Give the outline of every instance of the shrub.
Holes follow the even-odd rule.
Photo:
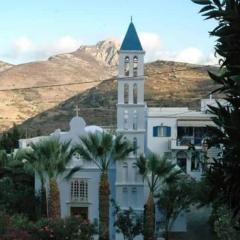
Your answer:
[[[87,220],[77,217],[71,217],[63,219],[41,219],[34,223],[25,216],[20,214],[9,217],[5,212],[0,213],[0,236],[0,240],[90,240],[96,232],[96,227]]]
[[[0,211],[0,236],[4,234],[8,229],[10,225],[10,216],[7,215],[4,211]]]
[[[239,231],[236,230],[239,229],[239,223],[236,218],[233,218],[232,216],[232,212],[228,207],[224,206],[221,206],[217,208],[215,212],[214,230],[218,238],[222,240],[230,240],[228,239],[234,240],[238,240],[239,238]]]
[[[11,216],[10,221],[11,227],[12,229],[28,231],[32,229],[34,224],[33,223],[29,221],[28,217],[24,216],[26,215],[20,214],[15,215]]]
[[[119,233],[122,233],[124,239],[128,240],[132,240],[136,237],[143,233],[143,216],[134,211],[132,208],[127,209],[123,210],[112,200],[112,204],[115,209],[114,213],[115,219],[114,226],[116,227],[116,231]]]
[[[8,232],[1,237],[0,236],[0,240],[32,240],[31,236],[27,231],[19,230],[12,230]]]
[[[89,221],[81,219],[82,218],[72,217],[68,217],[70,218],[50,220],[42,219],[35,224],[33,229],[32,230],[32,235],[34,240],[51,240],[49,239],[56,240],[90,240],[93,235],[96,231],[94,225],[89,222]]]

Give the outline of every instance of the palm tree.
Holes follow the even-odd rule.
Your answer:
[[[149,153],[146,157],[142,155],[139,158],[136,163],[136,165],[139,169],[139,173],[143,176],[144,181],[146,181],[149,189],[149,193],[147,201],[145,207],[145,226],[144,231],[145,231],[144,235],[146,240],[152,240],[156,237],[154,237],[155,231],[155,208],[154,197],[157,192],[159,189],[159,184],[161,180],[169,174],[171,173],[171,172],[175,167],[176,166],[169,161],[168,161],[166,157],[161,157],[153,153]]]
[[[34,170],[40,178],[41,183],[41,187],[42,197],[45,191],[46,196],[47,210],[47,216],[53,218],[60,217],[60,201],[59,190],[57,182],[57,178],[61,175],[66,171],[66,167],[70,162],[73,156],[73,152],[70,147],[70,142],[60,143],[59,139],[54,138],[50,138],[45,140],[40,140],[39,142],[31,144],[31,148],[26,150],[24,154],[23,152],[22,158],[26,160]],[[46,186],[47,182],[49,186],[49,195],[47,194],[48,190]],[[71,172],[74,173],[74,171]]]
[[[22,155],[21,157],[23,161],[26,161],[26,166],[27,166],[33,170],[40,180],[41,184],[40,195],[40,200],[41,216],[47,216],[48,218],[48,202],[46,190],[46,182],[47,182],[45,170],[45,165],[46,165],[45,161],[47,161],[47,158],[45,158],[43,147],[43,143],[42,145],[43,140],[42,139],[39,143],[35,144],[31,144],[31,149],[27,149],[23,150]]]
[[[90,133],[87,135],[80,138],[81,143],[75,147],[75,151],[81,156],[83,160],[92,162],[100,169],[101,173],[99,187],[99,207],[100,235],[99,239],[104,240],[109,240],[109,200],[110,188],[108,178],[108,172],[112,162],[119,160],[123,160],[134,150],[132,145],[126,140],[124,140],[122,135],[113,136],[112,134],[105,132],[102,133],[98,132],[96,133]]]

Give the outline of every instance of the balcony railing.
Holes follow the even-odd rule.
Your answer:
[[[196,146],[201,146],[202,144],[202,142],[203,138],[199,137],[183,136],[185,137],[178,138],[176,141],[176,145],[179,146],[189,146],[187,145],[192,144]]]
[[[194,145],[196,149],[202,149],[202,138],[186,137],[183,138],[173,139],[170,140],[170,147],[169,145],[170,149],[188,150],[187,149],[189,148],[189,144],[193,144]]]

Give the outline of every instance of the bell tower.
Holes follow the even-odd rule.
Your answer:
[[[136,211],[142,212],[144,204],[144,185],[141,177],[138,172],[138,170],[135,165],[136,160],[139,156],[141,154],[145,152],[145,143],[146,121],[145,115],[146,105],[144,101],[144,57],[145,53],[143,49],[134,25],[131,21],[119,52],[119,61],[118,88],[117,119],[117,131],[122,134],[137,147],[136,151],[130,155],[124,162],[120,161],[116,163],[116,201],[122,209],[131,207]]]

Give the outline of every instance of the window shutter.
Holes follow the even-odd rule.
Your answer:
[[[167,137],[171,137],[171,127],[167,127]]]
[[[156,126],[154,127],[153,128],[153,137],[157,137],[158,135],[158,127]]]

